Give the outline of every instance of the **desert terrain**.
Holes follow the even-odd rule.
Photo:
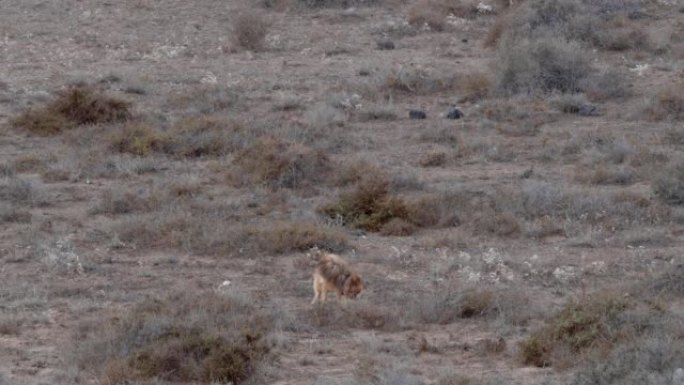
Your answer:
[[[481,385],[509,384],[592,385],[627,384],[684,385],[684,3],[671,0],[466,0],[260,0],[256,1],[104,0],[7,0],[0,2],[0,385],[75,384]],[[310,305],[315,261],[308,253],[313,246],[341,255],[363,276],[365,290],[357,300]]]

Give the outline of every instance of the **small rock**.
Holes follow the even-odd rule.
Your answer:
[[[386,40],[381,40],[377,42],[377,49],[382,50],[391,50],[395,49],[395,45],[394,42],[388,39],[384,39]]]
[[[597,106],[592,105],[588,104],[585,104],[580,106],[577,112],[578,115],[583,116],[599,116],[600,114],[599,110],[598,110]]]
[[[465,38],[460,41],[463,43],[468,43],[468,40],[469,39]]]
[[[409,118],[412,119],[425,119],[427,118],[427,114],[423,111],[419,110],[415,110],[411,109],[410,111],[409,109]]]
[[[449,119],[455,120],[464,117],[464,115],[462,111],[455,107],[452,107],[450,111],[447,113],[446,118]]]

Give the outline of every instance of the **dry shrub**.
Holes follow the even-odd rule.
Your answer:
[[[314,222],[299,221],[295,222],[279,222],[262,227],[257,229],[260,248],[271,253],[285,253],[295,251],[305,251],[315,247],[333,252],[343,252],[348,246],[347,238],[343,233]]]
[[[473,18],[477,16],[478,12],[476,6],[476,2],[472,1],[433,0],[419,0],[412,5],[408,10],[407,18],[410,25],[418,29],[422,28],[426,25],[432,31],[440,32],[445,30],[447,26],[446,15],[452,15],[459,18]]]
[[[564,223],[556,219],[554,219],[548,216],[545,216],[540,218],[533,221],[530,226],[526,231],[526,236],[537,239],[543,239],[547,237],[558,236],[565,236],[566,234],[564,226]]]
[[[461,98],[460,102],[469,102],[474,103],[486,98],[489,93],[492,83],[491,79],[487,74],[479,72],[476,72],[465,75],[461,75],[458,80],[459,89],[466,95]]]
[[[568,114],[577,114],[580,110],[582,106],[590,104],[589,103],[584,94],[576,94],[566,94],[556,95],[549,100],[549,104],[554,108],[561,112]]]
[[[384,224],[395,218],[407,219],[408,211],[405,202],[400,198],[393,196],[389,193],[389,180],[377,175],[370,175],[359,181],[351,191],[341,194],[337,202],[323,205],[318,211],[335,220],[340,220],[346,225],[374,232],[380,231]]]
[[[416,28],[421,28],[425,26],[429,27],[430,30],[440,32],[446,28],[446,17],[447,13],[444,12],[443,6],[439,1],[431,0],[420,0],[413,5],[408,11],[408,23]]]
[[[575,385],[647,385],[673,384],[682,383],[673,380],[681,370],[681,364],[684,360],[684,344],[679,336],[682,331],[672,330],[648,336],[619,347],[608,354],[602,354],[594,358],[586,365],[575,372],[574,377],[568,384]],[[671,320],[674,325],[678,320]]]
[[[590,74],[589,76],[580,83],[580,87],[589,100],[596,102],[604,102],[608,100],[615,99],[619,100],[628,97],[631,93],[628,87],[629,85],[625,75],[614,70],[605,70]]]
[[[364,109],[360,111],[355,114],[356,119],[360,122],[379,121],[393,121],[399,118],[396,113],[391,106],[371,106]]]
[[[121,153],[128,153],[139,156],[145,156],[157,152],[165,152],[172,139],[153,126],[144,122],[133,122],[116,128],[111,132],[109,140],[110,146],[113,151]]]
[[[589,349],[611,344],[617,341],[626,331],[621,328],[628,328],[630,325],[621,325],[620,316],[629,308],[630,304],[623,296],[607,294],[589,296],[571,301],[560,311],[550,319],[544,327],[534,332],[520,343],[520,352],[523,362],[528,365],[543,367],[557,364],[553,360],[554,351],[563,348],[569,349],[574,353],[579,353]]]
[[[583,169],[578,171],[576,175],[576,179],[581,182],[596,185],[629,185],[635,182],[636,176],[634,170],[628,167],[614,167],[610,168],[602,165],[588,171]]]
[[[239,103],[241,94],[235,88],[220,84],[196,84],[184,87],[171,95],[166,101],[164,107],[170,110],[186,115],[208,114],[217,113],[235,107]]]
[[[346,186],[360,182],[366,175],[375,175],[381,178],[386,178],[380,168],[375,164],[362,160],[344,164],[335,176],[335,184],[339,186]]]
[[[592,70],[590,63],[584,51],[578,43],[556,38],[544,38],[532,41],[511,42],[511,44],[502,45],[498,51],[495,87],[498,93],[503,95],[558,92],[563,93],[573,93],[580,92],[582,81],[589,76]]]
[[[413,234],[417,229],[416,225],[404,219],[398,218],[392,218],[380,228],[380,234],[388,236],[408,236]]]
[[[235,163],[243,172],[247,173],[250,182],[265,184],[273,188],[297,188],[317,185],[329,179],[332,166],[331,162],[327,155],[322,151],[310,148],[303,145],[287,143],[279,139],[268,137],[264,137],[257,140],[249,146],[237,153],[234,159]]]
[[[302,315],[305,321],[318,328],[340,330],[340,328],[365,329],[389,331],[393,331],[400,330],[404,325],[401,324],[401,318],[398,313],[396,308],[374,303],[370,303],[362,299],[347,302],[343,308],[333,299],[326,304],[307,309]]]
[[[680,162],[672,165],[664,170],[658,175],[653,183],[653,190],[656,196],[668,203],[681,205],[684,204],[684,162]]]
[[[432,293],[427,293],[416,296],[409,302],[409,309],[407,313],[413,322],[419,324],[448,324],[464,318],[480,318],[490,320],[503,319],[507,324],[522,325],[527,323],[532,311],[521,312],[521,308],[529,308],[529,297],[520,294],[512,288],[496,289],[484,288],[467,288],[460,292],[447,288],[442,288]]]
[[[645,113],[648,119],[655,121],[684,121],[684,96],[681,90],[684,88],[684,81],[682,83],[668,87],[658,92],[646,108]]]
[[[511,13],[504,13],[497,16],[497,17],[488,30],[486,38],[484,43],[485,47],[489,48],[496,47],[499,42],[504,34],[511,26]]]
[[[514,213],[506,211],[504,212],[497,212],[491,209],[485,209],[474,217],[472,223],[473,228],[479,233],[487,233],[494,234],[501,237],[511,237],[519,235],[522,229],[520,221]]]
[[[247,129],[235,121],[210,115],[198,115],[182,119],[167,130],[163,130],[150,123],[142,121],[134,122],[114,128],[109,140],[110,146],[115,152],[128,153],[139,156],[144,156],[156,153],[171,155],[177,157],[190,158],[214,156],[221,156],[241,148],[250,136]]]
[[[408,218],[414,224],[420,227],[455,227],[460,225],[461,221],[459,216],[468,204],[469,198],[468,193],[458,192],[451,192],[449,193],[427,194],[415,198],[407,202]]]
[[[13,120],[11,124],[15,127],[21,128],[38,135],[53,135],[79,125],[118,122],[131,118],[130,103],[122,100],[110,97],[91,87],[79,86],[70,88],[58,94],[57,98],[48,104],[35,109],[29,108]]]
[[[120,384],[149,380],[154,378],[172,382],[227,383],[241,383],[252,375],[263,360],[269,356],[270,346],[268,335],[272,327],[271,316],[257,309],[242,298],[223,296],[213,293],[191,294],[187,292],[170,296],[162,300],[148,300],[102,326],[93,329],[92,335],[78,336],[76,341],[78,362],[81,369],[98,373],[103,383]]]
[[[170,134],[172,137],[172,143],[168,151],[177,156],[187,157],[220,156],[242,147],[244,138],[246,133],[246,128],[234,121],[219,117],[208,115],[200,115],[184,119],[175,124],[170,130]]]
[[[431,152],[433,153],[424,154],[419,160],[419,165],[422,167],[439,167],[444,166],[447,160],[447,155],[443,152]]]
[[[413,94],[429,94],[453,89],[457,84],[457,77],[447,74],[437,74],[424,68],[409,66],[411,67],[402,67],[397,70],[392,70],[381,74],[381,84],[379,88],[390,91],[395,91]]]
[[[123,190],[107,190],[102,193],[99,203],[89,211],[95,215],[100,214],[112,216],[116,215],[146,212],[154,211],[159,209],[170,202],[167,194],[157,188],[147,189],[135,191]]]
[[[14,172],[23,173],[35,173],[44,171],[47,167],[47,163],[53,163],[57,160],[50,156],[46,157],[42,154],[33,153],[35,154],[23,154],[16,158],[12,164],[12,168]]]
[[[11,205],[4,203],[0,203],[0,223],[5,223],[9,222],[18,223],[30,223],[32,216],[30,212]]]
[[[487,290],[476,290],[465,293],[461,298],[459,305],[460,305],[459,314],[461,318],[481,317],[492,313],[496,311],[495,294],[494,292]]]
[[[255,11],[247,10],[239,13],[233,23],[232,34],[233,32],[233,41],[236,46],[253,51],[258,51],[263,49],[265,38],[268,32],[269,25],[264,17]]]
[[[634,290],[633,294],[637,295],[641,294],[660,299],[671,299],[676,300],[684,296],[684,264],[680,262],[667,267],[665,270],[638,284]]]
[[[633,49],[637,49],[641,51],[648,51],[652,45],[650,37],[644,29],[634,26],[630,28],[616,28],[603,31],[596,33],[594,40],[594,45],[612,51],[623,51]]]
[[[516,136],[534,136],[539,127],[554,121],[557,117],[550,113],[547,104],[538,100],[531,100],[526,94],[521,96],[508,98],[499,98],[485,101],[482,106],[482,113],[486,118],[497,122],[506,123],[511,123],[519,127],[509,128],[503,125],[496,126],[498,130],[507,135]]]
[[[638,17],[642,10],[644,2],[638,0],[634,1],[602,1],[590,2],[578,0],[532,0],[526,2],[512,12],[504,14],[497,20],[490,30],[486,42],[487,46],[493,46],[501,41],[501,36],[505,35],[513,40],[532,39],[554,36],[593,45],[598,48],[614,50],[637,49],[646,49],[650,48],[650,42],[647,34],[637,26],[627,26],[627,20]]]
[[[50,202],[42,189],[35,183],[30,180],[16,177],[12,177],[8,178],[0,178],[0,200],[4,203],[20,206],[43,206],[49,204]]]
[[[357,7],[372,6],[377,5],[383,2],[380,0],[296,0],[294,5],[297,5],[308,8],[343,8],[347,9],[351,7]],[[263,1],[272,2],[285,1],[287,0],[265,0]]]

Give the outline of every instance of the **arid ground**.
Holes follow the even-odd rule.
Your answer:
[[[210,0],[3,0],[0,9],[0,385],[201,383],[349,385],[622,384],[684,385],[684,4],[676,0],[496,0],[256,0],[252,3]],[[356,301],[311,306],[311,273],[317,262],[306,254],[314,245],[345,257],[363,277],[366,289]],[[409,110],[425,111],[426,119],[409,119]],[[463,113],[459,120],[445,117],[454,107]]]

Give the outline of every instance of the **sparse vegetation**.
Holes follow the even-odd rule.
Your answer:
[[[630,306],[630,301],[615,295],[597,295],[572,301],[571,301],[548,322],[546,326],[527,337],[520,345],[520,352],[522,359],[525,364],[543,367],[557,364],[554,360],[554,351],[564,348],[569,348],[574,354],[579,353],[591,348],[597,349],[602,345],[611,345],[621,338],[627,338],[626,334],[633,325],[622,323],[620,317]]]
[[[355,186],[353,190],[342,194],[337,202],[324,205],[319,208],[320,212],[334,220],[339,220],[344,224],[370,231],[380,231],[383,226],[393,219],[408,219],[408,210],[403,200],[389,194],[389,182],[381,176],[374,175],[361,179]]]
[[[187,294],[177,294],[161,300],[149,300],[137,306],[129,312],[112,320],[104,333],[92,333],[77,345],[78,364],[89,368],[97,367],[101,381],[113,384],[119,384],[155,378],[167,381],[190,381],[204,383],[240,383],[249,378],[268,355],[270,350],[269,333],[272,327],[270,315],[255,308],[242,298],[211,294],[199,296]]]
[[[259,243],[261,248],[267,251],[279,254],[296,251],[306,251],[314,247],[335,252],[340,252],[345,250],[348,246],[347,238],[342,232],[329,228],[313,222],[302,221],[300,222],[284,222],[276,223],[259,230],[258,235]]]
[[[684,25],[672,0],[411,0],[258,0],[256,4],[139,1],[66,9],[62,2],[9,2],[0,13],[3,66],[0,83],[0,384],[151,384],[488,385],[512,383],[594,385],[680,385],[683,369],[684,218],[682,84]],[[311,305],[314,247],[340,254],[364,280],[360,296]]]
[[[264,48],[264,41],[268,31],[268,24],[264,17],[255,11],[249,10],[244,10],[238,14],[233,22],[233,38],[235,45],[241,48],[253,51],[257,51]]]
[[[674,121],[684,121],[684,97],[680,91],[684,84],[684,83],[676,85],[669,86],[656,94],[645,111],[646,115],[650,120],[659,121],[667,120]]]
[[[81,86],[71,88],[59,93],[56,99],[44,106],[36,108],[29,108],[12,121],[12,125],[38,135],[48,136],[56,134],[79,125],[119,122],[131,118],[130,103],[122,100],[110,97],[93,88]]]
[[[332,163],[324,152],[301,145],[288,143],[276,138],[264,137],[259,139],[235,155],[235,162],[242,172],[247,174],[247,179],[253,183],[264,184],[274,188],[297,188],[314,185],[323,182],[328,178]],[[232,178],[239,178],[236,174]],[[240,183],[239,179],[235,181]]]
[[[591,73],[591,65],[585,53],[578,43],[557,38],[545,38],[531,41],[527,40],[502,46],[499,50],[498,55],[495,88],[501,94],[525,94],[538,92],[547,93],[551,92],[572,93],[580,92],[582,83]]]
[[[655,194],[668,203],[677,204],[684,204],[684,163],[680,162],[681,163],[676,163],[668,167],[657,176],[654,182],[653,187]]]

